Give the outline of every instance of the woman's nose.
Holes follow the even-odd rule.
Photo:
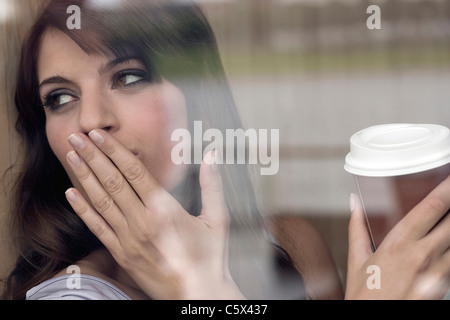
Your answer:
[[[101,129],[109,131],[117,130],[119,124],[117,116],[114,110],[114,106],[108,102],[108,100],[100,94],[92,93],[94,94],[87,94],[83,95],[79,112],[79,127],[80,131],[87,134],[88,133],[95,129]]]

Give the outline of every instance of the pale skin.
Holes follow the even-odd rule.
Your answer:
[[[353,195],[350,200],[352,212],[349,227],[349,248],[346,296],[349,299],[359,298],[364,299],[442,299],[450,287],[450,216],[447,212],[450,208],[450,177],[448,177],[402,219],[389,233],[376,251],[372,253],[370,238],[366,228],[364,213],[358,197]],[[366,284],[367,276],[367,267],[372,265],[378,266],[380,271],[381,288],[369,290]],[[362,276],[365,272],[366,276]]]
[[[52,104],[58,108],[45,107],[47,135],[51,148],[64,167],[74,187],[66,191],[67,199],[74,210],[105,246],[106,250],[98,250],[77,263],[84,273],[98,276],[114,283],[134,299],[245,299],[229,274],[227,258],[229,213],[225,204],[220,173],[214,161],[214,152],[206,155],[200,171],[200,182],[202,197],[202,213],[197,217],[190,215],[168,192],[181,181],[186,168],[173,165],[170,159],[170,133],[175,129],[187,126],[186,103],[180,90],[167,81],[153,83],[146,81],[142,63],[134,58],[124,61],[112,61],[109,57],[88,55],[61,31],[49,30],[43,36],[38,62],[38,74],[42,99],[53,93]],[[449,261],[448,244],[449,217],[442,219],[430,236],[418,231],[412,224],[425,228],[431,224],[422,212],[431,210],[426,199],[402,224],[408,226],[391,233],[390,239],[404,234],[402,247],[393,240],[372,255],[367,231],[358,206],[354,206],[350,227],[349,267],[346,297],[350,299],[363,298],[406,298],[410,293],[408,283],[414,283],[421,273],[434,272],[442,281],[448,278]],[[312,226],[301,220],[283,222],[276,219],[269,225],[274,234],[292,257],[296,266],[301,270],[311,297],[337,299],[343,297],[337,273],[325,243]],[[406,257],[414,257],[411,253],[419,235],[429,240],[422,250],[432,255],[430,263],[420,272],[402,272],[400,254],[389,256],[394,247]],[[393,282],[387,281],[382,291],[367,291],[365,283],[367,277],[364,266],[378,263]],[[450,206],[444,192],[450,193],[450,182],[446,182],[436,192],[433,202],[443,204],[432,206],[434,225]],[[330,280],[327,290],[314,283],[325,277]],[[299,246],[290,246],[294,241]]]
[[[156,299],[169,299],[244,298],[229,275],[227,264],[228,213],[223,196],[221,178],[210,152],[206,157],[200,173],[203,211],[199,217],[190,216],[166,189],[176,185],[176,179],[184,171],[170,162],[170,128],[186,124],[182,116],[187,110],[182,94],[177,88],[165,81],[155,84],[142,81],[139,72],[126,70],[142,70],[142,64],[135,60],[112,65],[107,57],[90,56],[85,53],[69,38],[60,32],[52,30],[45,33],[39,57],[38,69],[41,97],[45,97],[56,90],[57,98],[52,101],[58,108],[45,107],[47,136],[52,149],[65,168],[74,186],[66,192],[68,201],[86,224],[105,246],[120,268],[113,277],[127,292],[129,287],[146,296]],[[82,271],[88,273],[102,273],[90,259],[107,261],[98,254],[88,259]],[[105,269],[118,269],[116,265]],[[123,77],[117,80],[117,72]]]

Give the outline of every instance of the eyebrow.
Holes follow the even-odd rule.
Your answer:
[[[98,70],[99,74],[105,74],[118,65],[129,62],[133,61],[134,60],[139,61],[141,60],[135,57],[120,57],[115,59],[114,59],[101,66]],[[43,87],[44,85],[53,84],[69,84],[74,85],[74,82],[71,81],[63,77],[59,76],[54,76],[44,80],[40,83],[39,88]]]
[[[45,85],[50,84],[74,84],[73,82],[64,78],[60,76],[53,76],[55,77],[51,77],[45,80],[40,83],[39,88],[40,88]]]

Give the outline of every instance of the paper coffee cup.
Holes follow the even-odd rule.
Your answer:
[[[450,130],[444,126],[433,124],[387,124],[370,127],[356,133],[350,138],[350,151],[345,160],[345,170],[354,175],[356,184],[366,217],[374,248],[378,247],[388,232],[417,204],[424,198],[441,182],[450,174]]]

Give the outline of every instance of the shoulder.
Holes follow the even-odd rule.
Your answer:
[[[328,247],[319,231],[308,220],[296,215],[277,215],[267,219],[267,224],[270,232],[283,249],[289,254],[295,266],[303,276],[309,296],[314,299],[343,299],[343,293],[341,279],[339,278],[336,266]]]
[[[104,280],[94,276],[82,274],[75,275],[63,275],[48,280],[32,288],[27,292],[26,297],[27,300],[131,300],[130,297],[121,290],[112,284]]]

